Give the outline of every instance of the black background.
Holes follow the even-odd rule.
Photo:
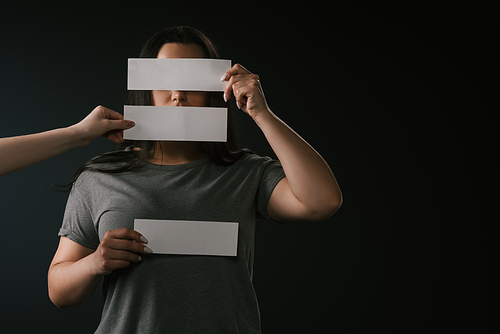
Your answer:
[[[495,230],[499,163],[498,127],[493,118],[498,108],[498,22],[493,9],[480,5],[447,5],[434,2],[393,5],[341,4],[337,2],[283,2],[262,4],[254,2],[114,2],[68,2],[58,5],[42,2],[35,4],[20,2],[1,9],[0,38],[0,137],[34,133],[77,123],[99,104],[122,112],[127,96],[126,84],[127,58],[137,57],[142,44],[156,31],[166,26],[191,25],[206,33],[219,47],[222,57],[239,63],[260,76],[270,108],[323,155],[335,173],[344,195],[344,205],[334,216],[324,222],[298,225],[279,225],[261,221],[258,229],[254,281],[260,304],[263,333],[441,333],[455,328],[475,332],[495,332],[499,309],[497,235]],[[83,306],[58,310],[47,297],[46,273],[57,244],[67,193],[56,192],[50,183],[69,183],[76,169],[91,157],[114,146],[101,137],[93,143],[0,178],[0,261],[1,330],[46,333],[92,333],[99,321],[102,299],[99,291]],[[274,155],[257,126],[239,110],[235,109],[240,144],[264,155]]]

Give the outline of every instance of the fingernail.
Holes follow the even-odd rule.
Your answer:
[[[140,255],[139,257],[139,261],[142,261],[142,257]]]
[[[227,96],[224,92],[223,97],[224,101],[227,102]]]
[[[135,125],[136,124],[132,121],[126,121],[126,123],[125,123],[127,127],[131,127]]]
[[[228,75],[227,73],[226,73],[222,76],[221,81],[225,81],[227,79]]]
[[[236,107],[237,105],[238,109],[241,109],[240,104],[239,105],[238,101],[236,101]]]
[[[152,250],[148,247],[144,247],[144,251],[147,253],[151,254],[152,252]]]
[[[140,236],[140,240],[144,243],[148,243],[148,241],[144,236]]]

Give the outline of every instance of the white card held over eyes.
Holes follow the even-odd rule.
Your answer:
[[[134,229],[140,233],[148,239],[148,247],[152,249],[154,254],[171,254],[194,255],[237,256],[238,231],[239,223],[229,222],[218,222],[200,221],[164,220],[134,219]]]
[[[153,106],[124,106],[124,115],[125,119],[133,120],[136,125],[132,128],[124,131],[124,139],[137,140],[161,140],[184,141],[198,141],[221,142],[227,141],[227,108],[195,107]]]
[[[190,58],[130,58],[128,61],[128,90],[169,90],[192,91],[223,91],[227,82],[221,82],[222,77],[231,67],[231,61],[220,59]]]

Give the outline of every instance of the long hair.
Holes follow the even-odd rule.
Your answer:
[[[147,161],[152,159],[158,146],[157,141],[125,140],[116,150],[99,155],[91,159],[78,169],[73,180],[72,185],[83,171],[90,170],[108,173],[119,173],[138,170],[146,165]],[[163,29],[154,34],[143,46],[139,58],[156,58],[161,47],[166,43],[189,44],[199,45],[204,51],[206,58],[218,59],[219,55],[213,43],[200,31],[191,27],[182,26]],[[250,150],[239,148],[236,139],[232,117],[228,104],[224,101],[220,92],[208,92],[207,103],[209,107],[227,107],[229,111],[227,125],[227,142],[201,142],[201,148],[213,162],[219,165],[231,165]],[[153,105],[151,90],[133,90],[129,92],[128,105]]]

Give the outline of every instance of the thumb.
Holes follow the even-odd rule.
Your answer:
[[[124,130],[132,128],[135,124],[133,121],[129,120],[109,120],[108,122],[109,126],[109,130]]]

